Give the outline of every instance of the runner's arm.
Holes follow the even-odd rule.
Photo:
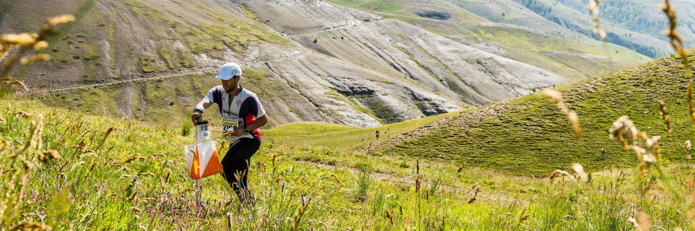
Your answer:
[[[247,125],[246,128],[249,131],[253,131],[259,128],[264,126],[267,122],[267,118],[266,115],[263,115],[255,120],[253,123]]]
[[[206,108],[207,108],[213,104],[213,102],[211,102],[207,97],[205,98],[204,98],[197,104],[191,117],[194,125],[202,118],[202,114]]]

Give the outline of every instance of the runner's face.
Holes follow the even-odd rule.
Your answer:
[[[229,93],[233,91],[238,85],[238,81],[240,78],[240,76],[234,76],[234,77],[228,80],[221,80],[223,88],[224,88],[227,93]]]

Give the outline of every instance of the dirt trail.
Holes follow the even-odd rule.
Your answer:
[[[335,27],[325,28],[321,30],[302,34],[290,35],[286,35],[285,37],[291,38],[307,36],[327,32],[335,31],[343,29],[350,28],[357,26],[362,25],[369,23],[374,23],[383,20],[383,18],[377,18],[379,19],[375,19],[361,23],[354,24],[350,25],[339,26]]]
[[[124,80],[120,80],[104,83],[85,85],[74,86],[62,88],[36,91],[34,92],[62,92],[93,88],[98,87],[115,85],[127,83],[132,83],[152,81],[179,77],[183,77],[191,75],[198,75],[203,74],[207,72],[215,72],[219,70],[216,68],[206,68],[196,71],[191,71],[172,74],[160,75],[152,77],[137,78],[133,79]],[[263,59],[255,61],[249,62],[241,62],[242,66],[251,67],[266,64],[264,63],[280,62],[290,60],[303,59],[311,53],[308,49],[304,49],[301,53],[297,54],[280,57],[274,59],[266,60]]]

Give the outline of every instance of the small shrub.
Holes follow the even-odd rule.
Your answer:
[[[68,40],[67,43],[69,44],[73,44],[74,42],[70,40]]]
[[[75,35],[75,37],[82,38],[86,37],[85,36],[84,34],[80,33],[79,33]]]
[[[100,66],[103,64],[99,62],[97,62],[96,61],[95,66]]]
[[[54,52],[58,52],[60,50],[56,49],[53,49],[50,51]]]
[[[182,122],[181,127],[181,135],[184,137],[186,137],[190,135],[191,130],[193,126],[192,123]]]
[[[104,27],[107,25],[103,23],[99,23],[98,26],[100,27]]]
[[[70,62],[66,59],[61,59],[60,62],[63,63],[67,63]]]
[[[89,57],[92,59],[100,59],[101,58],[100,55],[94,54]]]
[[[74,54],[73,59],[79,59],[82,57],[78,55],[75,55]]]

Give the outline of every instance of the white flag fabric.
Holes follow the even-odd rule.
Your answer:
[[[198,179],[212,175],[222,172],[222,168],[220,163],[218,157],[216,150],[216,141],[207,141],[200,144],[195,145],[191,145],[185,146],[185,153],[186,167],[190,177],[194,179]]]

